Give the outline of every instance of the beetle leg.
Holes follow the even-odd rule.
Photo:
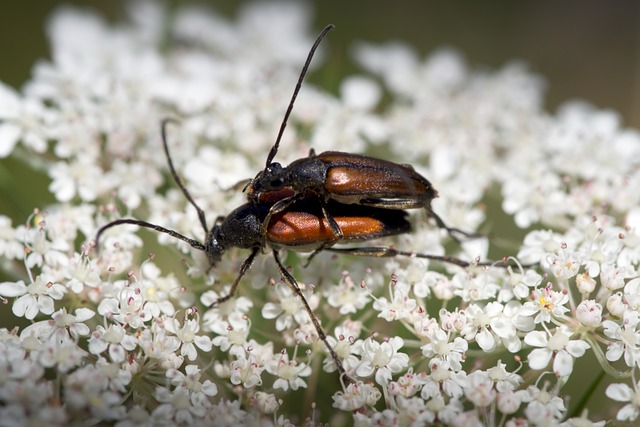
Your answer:
[[[315,315],[298,284],[294,277],[291,275],[283,265],[276,250],[274,250],[273,253],[276,264],[285,282],[301,301],[310,318],[319,337],[323,341],[335,363],[340,374],[340,378],[352,382],[353,381],[347,374],[342,363],[334,349],[329,343],[327,339],[327,336],[318,319]]]
[[[413,258],[418,258],[427,259],[457,265],[464,268],[472,266],[492,266],[506,268],[510,266],[506,261],[496,261],[472,262],[463,260],[455,257],[417,253],[415,252],[403,251],[390,247],[353,247],[351,248],[326,248],[325,250],[338,253],[357,256],[382,257],[390,257],[401,256]]]
[[[419,208],[424,206],[429,216],[434,219],[438,227],[446,230],[450,237],[459,242],[461,239],[456,234],[464,236],[463,238],[469,239],[485,237],[482,233],[473,233],[465,231],[455,227],[449,227],[432,209],[429,205],[425,206],[424,201],[412,199],[393,199],[371,198],[363,199],[358,202],[365,206],[378,207],[388,209],[412,209]]]
[[[343,234],[342,230],[331,214],[326,210],[326,205],[323,204],[322,207],[323,214],[327,221],[332,231],[334,237],[323,243],[318,249],[314,250],[304,263],[303,268],[307,268],[315,256],[322,251],[332,246],[337,242],[343,239]]]
[[[396,199],[374,198],[367,198],[359,200],[359,204],[366,206],[397,210],[406,209],[412,209],[419,208],[424,206],[424,202],[420,200],[412,199]]]
[[[268,232],[268,228],[270,224],[272,216],[285,210],[292,204],[301,197],[297,193],[296,195],[281,200],[277,202],[272,206],[264,219],[261,224],[260,230],[261,242],[261,246],[264,247],[266,246],[266,240]]]
[[[429,216],[433,218],[439,228],[446,230],[450,237],[459,242],[461,240],[453,234],[459,234],[463,236],[468,239],[478,238],[485,237],[482,233],[473,233],[467,232],[455,227],[451,227],[447,226],[441,218],[434,212],[430,206],[427,206],[426,209]]]
[[[236,292],[241,279],[248,270],[249,270],[253,263],[255,258],[259,252],[261,248],[257,247],[252,250],[250,255],[246,258],[242,264],[238,275],[231,287],[231,288],[228,294],[220,298],[208,307],[210,308],[219,305],[227,301],[233,297]]]

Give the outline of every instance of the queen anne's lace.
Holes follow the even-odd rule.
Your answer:
[[[92,240],[98,227],[123,216],[147,220],[204,241],[196,211],[187,204],[168,172],[159,133],[161,118],[178,117],[182,122],[170,129],[169,141],[177,170],[210,222],[238,206],[245,198],[235,185],[259,171],[281,123],[284,108],[313,39],[308,11],[295,3],[257,3],[243,9],[234,23],[203,9],[181,8],[168,12],[153,2],[132,2],[128,22],[113,26],[89,11],[63,8],[55,12],[47,25],[52,60],[39,62],[21,93],[0,83],[0,157],[15,157],[48,174],[54,203],[17,226],[0,215],[0,262],[13,279],[0,284],[0,296],[7,306],[0,335],[0,425],[27,425],[281,425],[343,422],[350,417],[356,425],[592,425],[585,412],[571,419],[567,407],[584,399],[574,390],[601,390],[586,385],[564,388],[591,375],[576,375],[576,365],[584,355],[594,355],[605,377],[608,405],[620,403],[616,418],[637,423],[640,412],[640,276],[640,138],[637,131],[621,128],[617,115],[577,102],[566,104],[554,116],[543,110],[542,81],[517,63],[493,72],[471,70],[457,52],[441,50],[423,59],[403,43],[360,44],[350,51],[366,74],[344,78],[338,97],[305,83],[276,159],[283,163],[307,155],[310,147],[386,156],[411,165],[431,180],[441,196],[432,202],[434,210],[452,226],[492,236],[455,245],[419,211],[414,216],[415,231],[393,242],[403,250],[486,259],[493,239],[508,239],[482,206],[496,197],[518,227],[529,228],[522,241],[510,242],[520,263],[510,268],[484,267],[457,268],[416,259],[371,260],[319,254],[305,270],[295,255],[287,260],[352,381],[338,381],[335,365],[296,296],[282,283],[270,257],[259,258],[240,285],[240,295],[210,310],[210,304],[228,293],[244,254],[233,249],[212,269],[203,255],[163,234],[155,247],[133,226],[114,227],[103,234],[99,256]],[[13,324],[10,312],[33,323],[21,329]],[[140,260],[141,246],[163,258]],[[591,413],[595,420],[610,412]]]

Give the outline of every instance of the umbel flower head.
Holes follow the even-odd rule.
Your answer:
[[[228,293],[246,254],[232,249],[212,268],[203,253],[164,234],[152,235],[131,225],[110,228],[102,237],[98,254],[95,232],[107,222],[125,217],[147,221],[205,241],[197,213],[176,187],[161,149],[160,120],[179,118],[168,134],[174,163],[185,186],[206,213],[209,226],[245,201],[241,184],[261,170],[314,35],[309,10],[295,3],[258,3],[245,7],[233,22],[205,9],[187,7],[167,10],[152,2],[130,2],[127,20],[114,25],[86,10],[60,8],[47,21],[52,60],[38,61],[27,84],[19,91],[0,83],[0,156],[46,174],[55,204],[35,207],[21,225],[0,214],[0,264],[7,273],[0,287],[4,310],[0,327],[0,425],[95,425],[303,425],[349,423],[360,425],[602,425],[609,416],[637,423],[639,415],[640,311],[640,137],[637,131],[622,128],[617,115],[579,102],[567,103],[554,115],[543,110],[543,82],[520,64],[489,72],[474,71],[454,50],[440,50],[422,59],[407,45],[359,43],[351,52],[362,74],[343,78],[338,95],[305,83],[285,133],[277,160],[283,164],[308,155],[309,148],[383,156],[412,165],[439,190],[432,208],[451,226],[492,237],[456,243],[423,212],[411,213],[415,232],[387,242],[402,250],[479,259],[510,257],[511,268],[447,266],[414,258],[371,259],[317,254],[305,269],[302,255],[290,253],[286,261],[349,376],[341,379],[297,294],[288,291],[271,257],[259,256],[234,297],[212,308],[210,304]],[[482,207],[495,201],[522,231],[520,236],[507,236]],[[579,402],[601,401],[614,411],[584,411]],[[577,370],[580,363],[592,364],[588,382]],[[510,250],[498,248],[493,240],[512,241]],[[596,382],[607,383],[605,396],[597,396]],[[312,66],[322,65],[322,51]]]

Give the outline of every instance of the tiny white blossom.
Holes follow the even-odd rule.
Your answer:
[[[576,309],[576,317],[580,322],[586,326],[597,327],[601,325],[602,321],[602,315],[603,309],[602,305],[598,303],[594,300],[585,300],[580,303]]]
[[[18,297],[13,303],[12,310],[15,315],[19,317],[24,317],[30,320],[34,319],[38,313],[50,315],[54,310],[54,301],[62,299],[64,295],[64,286],[49,281],[48,278],[42,275],[38,275],[33,282],[27,285],[22,281],[0,283],[0,296],[9,297]]]
[[[460,337],[455,337],[450,343],[450,335],[438,328],[427,335],[431,343],[426,344],[421,347],[423,355],[430,359],[434,358],[442,361],[446,369],[450,368],[454,371],[459,371],[462,367],[461,363],[468,348],[468,342]]]
[[[524,339],[525,343],[531,346],[538,347],[530,352],[528,356],[529,365],[534,369],[544,369],[553,356],[553,372],[559,376],[567,376],[571,374],[573,370],[574,358],[581,357],[589,347],[589,344],[583,340],[569,340],[572,334],[566,327],[558,327],[553,334],[542,331],[532,331],[527,334]]]
[[[640,313],[635,311],[627,310],[624,314],[621,324],[612,320],[606,320],[602,322],[604,333],[611,341],[607,348],[606,356],[607,360],[612,361],[619,360],[623,355],[626,365],[632,367],[640,362]]]
[[[373,304],[373,308],[380,312],[377,316],[383,318],[389,322],[408,318],[417,306],[417,302],[413,299],[408,297],[408,291],[407,287],[393,281],[389,286],[389,291],[391,295],[391,301],[389,301],[384,297],[376,298]]]
[[[212,347],[212,342],[210,336],[197,334],[200,328],[199,316],[196,312],[193,318],[184,317],[182,326],[177,318],[170,318],[165,321],[165,326],[166,330],[176,335],[181,343],[180,355],[186,357],[191,361],[195,360],[197,356],[197,351],[196,347],[205,352],[211,351]]]
[[[176,369],[171,369],[167,370],[166,375],[177,389],[183,389],[187,391],[189,395],[191,403],[195,406],[210,406],[209,398],[217,395],[218,391],[217,386],[209,380],[200,381],[201,371],[197,365],[187,365],[184,369],[184,373]]]
[[[276,319],[276,330],[283,331],[292,327],[294,323],[303,324],[310,322],[308,316],[298,298],[289,287],[283,284],[278,284],[274,287],[280,303],[265,303],[262,309],[262,316],[267,319]],[[316,308],[317,304],[317,299],[314,295],[311,299],[308,295],[306,297],[312,309]]]
[[[247,357],[243,355],[238,355],[236,360],[233,361],[229,367],[230,371],[229,379],[232,384],[237,385],[242,384],[242,386],[248,389],[262,384],[261,374],[265,370],[265,366],[258,364],[252,354]]]
[[[566,408],[562,399],[553,393],[549,392],[544,389],[540,389],[535,386],[529,386],[521,396],[523,401],[527,403],[525,410],[525,414],[528,420],[534,425],[552,425],[559,422],[564,415]]]
[[[363,341],[359,351],[362,358],[360,364],[356,369],[356,375],[363,377],[367,377],[371,375],[375,372],[375,379],[378,384],[385,386],[390,382],[393,373],[398,373],[408,366],[409,359],[408,355],[397,351],[404,346],[404,341],[399,337],[394,337],[389,340],[381,343],[369,338]]]
[[[551,317],[560,317],[570,309],[564,306],[569,300],[568,295],[562,292],[554,291],[549,282],[545,287],[536,289],[532,293],[532,301],[525,302],[520,310],[520,315],[527,317],[532,317],[535,313],[534,321],[536,324],[544,322],[545,323],[550,322]]]
[[[635,421],[640,414],[640,383],[633,384],[633,388],[629,387],[629,385],[621,383],[615,383],[608,386],[605,393],[607,397],[616,401],[623,402],[629,402],[620,409],[615,418],[620,421]]]
[[[380,390],[371,383],[355,382],[348,385],[344,391],[339,391],[332,396],[333,400],[333,407],[337,408],[344,411],[356,411],[366,405],[369,406],[374,406],[382,396]]]
[[[133,336],[128,334],[124,327],[116,324],[112,324],[108,328],[98,325],[96,329],[92,334],[89,340],[89,350],[92,354],[97,355],[107,351],[112,362],[121,362],[125,360],[127,352],[135,349],[137,344],[137,339]]]
[[[266,368],[269,373],[278,377],[273,385],[274,389],[278,389],[279,388],[286,392],[290,387],[292,391],[300,388],[306,388],[307,384],[302,378],[310,375],[312,371],[308,364],[296,362],[295,360],[289,360],[288,354],[284,353],[267,363]]]

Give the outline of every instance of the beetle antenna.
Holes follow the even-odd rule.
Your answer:
[[[266,166],[270,165],[278,150],[280,142],[287,124],[288,119],[292,111],[294,103],[301,88],[302,83],[307,72],[314,54],[322,40],[329,31],[336,27],[332,24],[328,24],[322,31],[317,38],[310,51],[303,67],[284,117],[274,145],[270,151],[266,161]]]
[[[164,233],[187,243],[193,248],[207,252],[207,248],[205,245],[198,241],[185,236],[173,230],[154,224],[145,221],[130,219],[118,219],[120,220],[115,220],[101,227],[98,231],[95,238],[96,248],[99,248],[99,243],[101,235],[108,229],[118,225],[127,224],[135,225],[152,229],[158,232]]]
[[[168,147],[166,129],[168,124],[171,123],[179,124],[179,121],[171,118],[168,118],[161,121],[161,132],[162,142],[172,177],[190,204],[196,209],[199,220],[204,230],[206,235],[209,231],[207,227],[205,213],[196,203],[183,183],[176,171]]]

